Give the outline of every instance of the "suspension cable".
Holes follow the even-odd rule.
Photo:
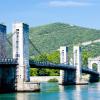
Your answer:
[[[33,48],[41,55],[43,55],[41,53],[33,43],[29,38],[29,41]]]
[[[12,44],[8,38],[7,39],[7,40],[10,45],[11,47],[12,45]]]
[[[6,38],[9,39],[16,33],[16,32],[12,33],[11,34],[11,35]]]

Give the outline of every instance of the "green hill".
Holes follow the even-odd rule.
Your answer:
[[[36,47],[40,51],[44,53],[49,53],[59,49],[60,46],[68,46],[70,50],[69,49],[70,53],[72,50],[72,46],[83,42],[92,41],[98,39],[100,39],[100,30],[86,28],[78,26],[73,26],[68,24],[60,23],[52,23],[54,24],[50,24],[37,27],[31,27],[30,30],[30,38],[32,42]],[[100,48],[100,43],[96,43],[83,47],[83,50],[86,50],[92,53],[93,56],[97,56],[100,55],[100,51],[99,46]],[[32,45],[30,45],[30,55],[32,55],[37,54],[36,50],[32,48]],[[8,57],[12,55],[11,51],[12,49],[10,45],[8,43],[7,51],[9,55]],[[12,34],[8,34],[8,38],[9,36],[10,35]],[[11,37],[9,40],[11,41]]]
[[[76,44],[92,40],[95,40],[100,38],[100,30],[86,28],[78,26],[73,26],[68,24],[60,23],[55,23],[46,25],[42,26],[31,28],[30,29],[30,38],[32,41],[40,51],[45,52],[49,52],[49,53],[55,50],[59,49],[60,46],[68,46],[70,47]],[[90,45],[85,48],[88,49],[88,47],[90,51],[94,52],[95,56],[99,54],[99,49],[100,43],[95,43],[97,44]],[[96,49],[97,51],[95,52],[94,50]],[[32,53],[32,50],[31,51]]]

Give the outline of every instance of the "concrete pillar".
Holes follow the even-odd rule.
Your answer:
[[[97,71],[99,74],[95,75],[97,74],[90,74],[89,81],[89,82],[93,83],[94,82],[99,82],[100,77],[99,73],[100,75],[100,62],[98,61],[93,61],[93,59],[90,63],[89,69],[90,68],[92,70],[93,70],[93,66],[92,66],[94,63],[97,64]]]
[[[100,75],[100,61],[98,61],[97,67],[97,71]]]
[[[76,84],[80,82],[81,76],[81,48],[78,46],[74,46],[73,50],[74,58],[74,65],[76,68],[76,82],[75,80]]]
[[[7,43],[6,37],[7,39],[6,30],[6,26],[2,24],[0,24],[0,59],[5,58],[7,56],[6,51],[6,41]]]
[[[95,60],[95,58],[88,58],[88,68],[92,70],[93,70],[93,66],[91,65],[96,64],[97,64],[97,72],[100,73],[100,61],[99,60]],[[99,80],[99,75],[91,74],[90,73],[89,81],[92,82],[98,82]]]
[[[68,47],[64,46],[61,46],[60,49],[60,63],[63,64],[68,64]],[[67,74],[67,70],[60,70],[60,77],[59,84],[66,84],[67,83],[67,79],[68,75]]]
[[[96,60],[92,58],[88,58],[88,68],[92,70],[93,68],[92,64],[93,66],[93,64],[97,64],[97,72],[100,73],[100,61],[98,60]]]
[[[2,86],[2,82],[1,84],[2,80],[2,68],[0,66],[0,89]]]
[[[92,66],[92,59],[90,58],[88,58],[88,68],[92,70],[93,69]]]
[[[18,85],[21,91],[21,87],[23,91],[23,85],[19,85],[22,84],[24,83],[22,82],[26,82],[30,81],[30,75],[29,70],[30,72],[29,59],[29,26],[27,24],[23,23],[16,23],[14,24],[13,25],[13,35],[12,39],[13,41],[13,58],[14,58],[18,59],[18,63],[19,65],[17,67],[17,79]]]

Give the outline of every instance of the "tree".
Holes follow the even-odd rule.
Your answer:
[[[50,53],[52,54],[48,54],[47,58],[49,62],[55,63],[57,63],[55,64],[60,63],[60,56],[59,51],[55,51],[55,52]]]
[[[39,70],[36,68],[30,68],[30,76],[37,76],[38,75],[37,71]]]
[[[85,49],[82,53],[82,65],[87,66],[88,64],[88,59],[90,56],[91,58],[93,54],[91,54],[93,53],[86,50]]]
[[[51,63],[49,62],[55,63],[59,63],[59,56],[60,56],[58,51],[54,51],[56,52],[53,52],[49,54],[44,53],[40,55],[33,57],[31,57],[31,60],[39,61],[43,62],[42,61],[48,62]],[[36,69],[31,69],[30,74],[30,75],[35,76],[58,76],[59,74],[59,70],[51,69],[37,68],[39,69],[34,68]]]

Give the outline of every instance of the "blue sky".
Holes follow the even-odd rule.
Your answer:
[[[0,22],[6,24],[8,27],[8,32],[11,32],[12,23],[17,22],[24,22],[28,23],[31,27],[34,26],[34,27],[37,26],[46,24],[56,22],[61,22],[78,25],[81,26],[93,28],[100,29],[100,0],[0,0]]]

